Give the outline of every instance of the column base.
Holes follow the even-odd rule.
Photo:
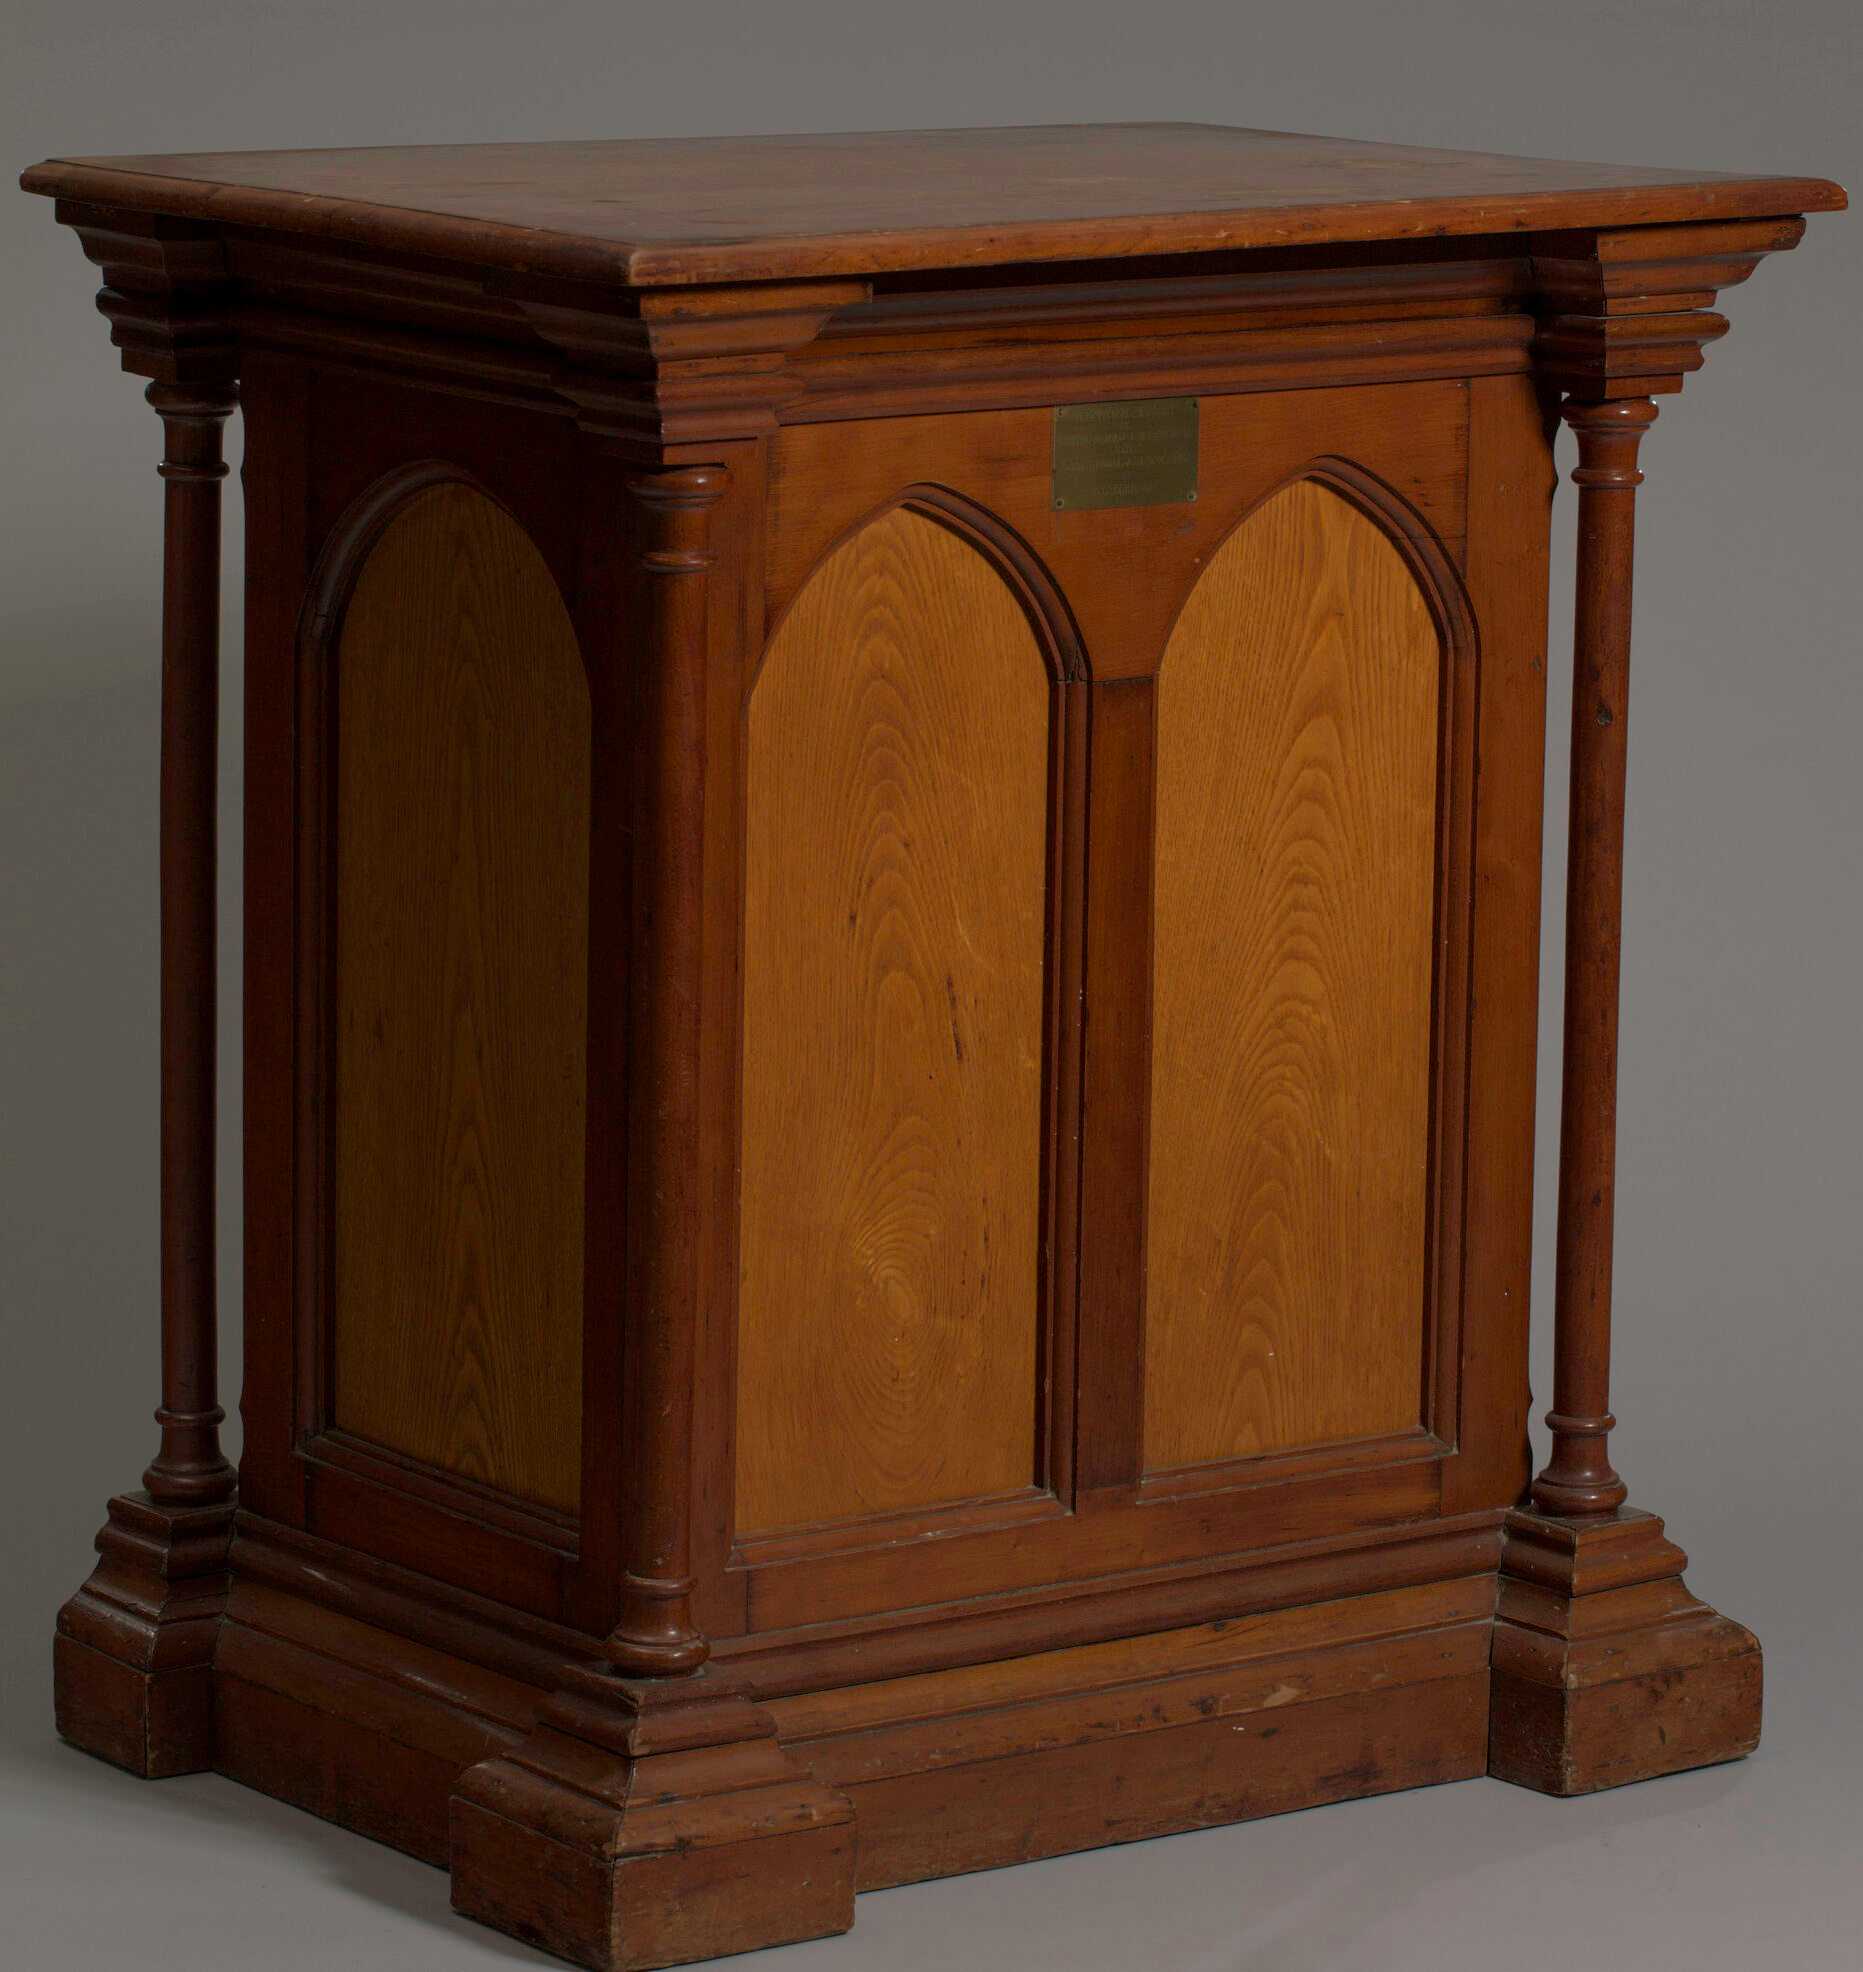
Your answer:
[[[516,1752],[480,1761],[460,1776],[450,1807],[450,1856],[455,1910],[599,1972],[658,1967],[839,1933],[853,1922],[854,1812],[845,1796],[815,1780],[779,1747],[772,1718],[711,1675],[628,1682],[589,1673],[544,1706],[535,1729]]]
[[[1759,1744],[1763,1656],[1753,1634],[1692,1597],[1681,1579],[1687,1556],[1664,1536],[1661,1519],[1627,1509],[1608,1517],[1566,1519],[1525,1511],[1509,1516],[1493,1642],[1489,1773],[1547,1794],[1571,1796],[1745,1756]]]
[[[142,1778],[166,1777],[211,1769],[215,1761],[213,1655],[227,1596],[226,1561],[234,1515],[233,1502],[185,1508],[165,1507],[140,1493],[114,1497],[96,1543],[101,1559],[89,1579],[59,1612],[53,1649],[56,1729],[65,1740]]]

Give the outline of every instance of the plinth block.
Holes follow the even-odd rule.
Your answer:
[[[1624,1511],[1596,1522],[1518,1513],[1509,1520],[1494,1636],[1490,1774],[1545,1793],[1568,1796],[1743,1757],[1759,1745],[1763,1656],[1754,1635],[1690,1595],[1681,1577],[1686,1556],[1664,1537],[1662,1520],[1646,1512]]]
[[[853,1924],[855,1813],[845,1797],[818,1782],[780,1750],[770,1715],[709,1677],[625,1683],[589,1673],[544,1707],[535,1730],[518,1751],[469,1768],[451,1799],[451,1861],[454,1909],[601,1972],[629,1972],[839,1933]]]
[[[67,1741],[140,1777],[157,1778],[207,1770],[214,1764],[213,1654],[227,1592],[226,1559],[233,1518],[231,1505],[168,1509],[136,1493],[113,1498],[96,1544],[101,1558],[90,1578],[59,1612],[54,1643],[54,1693],[57,1730]]]

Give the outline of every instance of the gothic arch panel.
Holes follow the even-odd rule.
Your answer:
[[[551,1508],[573,1512],[579,1495],[591,747],[590,699],[575,634],[552,576],[528,535],[504,509],[469,484],[444,480],[413,493],[370,538],[332,646],[335,750],[330,802],[335,862],[330,1046],[332,1421],[338,1428],[451,1474]]]
[[[929,515],[900,505],[870,522],[826,557],[783,620],[748,698],[736,1526],[747,1533],[895,1513],[1028,1489],[1037,1463],[1046,917],[1050,850],[1051,668],[1021,600],[975,544]]]
[[[1390,536],[1355,504],[1316,479],[1300,479],[1265,501],[1221,545],[1190,595],[1169,642],[1158,682],[1153,966],[1154,1020],[1145,1279],[1145,1467],[1153,1472],[1416,1430],[1422,1425],[1429,1253],[1432,1026],[1444,644],[1424,591]]]

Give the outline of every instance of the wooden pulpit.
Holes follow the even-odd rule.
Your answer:
[[[101,310],[166,429],[161,802],[161,1443],[140,1490],[111,1501],[97,1568],[58,1619],[57,1720],[68,1740],[144,1776],[214,1769],[451,1869],[457,1909],[594,1968],[652,1967],[846,1928],[857,1890],[1482,1773],[1564,1795],[1745,1754],[1760,1733],[1759,1645],[1689,1593],[1660,1518],[1629,1504],[1608,1452],[1614,1120],[1632,530],[1641,439],[1724,325],[1715,300],[1844,198],[1830,182],[1554,163],[1177,124],[907,134],[54,160],[27,173],[102,272]],[[222,425],[238,403],[245,439],[244,1449],[237,1477],[220,1452],[214,1370],[215,770]],[[1550,505],[1559,422],[1577,437],[1578,561],[1551,1459],[1530,1470],[1527,1370]]]

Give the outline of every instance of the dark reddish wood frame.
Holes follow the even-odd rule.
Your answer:
[[[459,1907],[594,1966],[646,1965],[839,1928],[861,1886],[1486,1768],[1567,1793],[1745,1752],[1758,1736],[1759,1654],[1750,1636],[1688,1597],[1659,1520],[1626,1509],[1605,1449],[1627,594],[1638,439],[1723,324],[1707,304],[1803,231],[1792,216],[1031,268],[979,277],[830,279],[659,295],[64,200],[59,209],[106,275],[101,307],[169,429],[163,885],[180,927],[211,869],[211,786],[202,779],[218,432],[238,379],[247,414],[247,1439],[236,1524],[214,1432],[211,1289],[164,1292],[164,1448],[142,1494],[113,1501],[97,1571],[59,1618],[60,1729],[139,1773],[218,1767],[438,1860],[450,1855]],[[1217,407],[1251,398],[1292,453],[1207,527],[1216,536],[1293,472],[1320,476],[1386,527],[1431,599],[1446,650],[1439,904],[1448,950],[1435,999],[1431,1373],[1417,1442],[1337,1448],[1196,1476],[1145,1473],[1130,1397],[1091,1368],[1137,1356],[1133,1253],[1084,1268],[1075,1354],[1063,1290],[1051,1288],[1045,1487],[950,1510],[932,1528],[833,1529],[732,1543],[730,1430],[732,1289],[743,700],[772,617],[828,543],[797,553],[782,484],[800,434],[866,419],[886,440],[880,484],[832,446],[817,526],[830,538],[883,501],[909,500],[978,544],[1025,599],[1057,679],[1049,1237],[1063,1277],[1070,1223],[1101,1222],[1103,1160],[1057,1180],[1101,1116],[1144,1112],[1142,1049],[1109,1078],[1064,1011],[1075,981],[1101,1005],[1143,1008],[1148,980],[1153,645],[1097,646],[1088,592],[1023,497],[965,472],[974,414],[1189,388]],[[560,584],[591,671],[597,760],[594,882],[623,908],[598,915],[590,977],[618,987],[591,1054],[590,1198],[627,1207],[590,1215],[583,1510],[572,1526],[344,1436],[321,1396],[329,628],[354,556],[395,497],[438,470],[479,484],[526,528]],[[1575,817],[1552,1461],[1527,1499],[1525,1362],[1551,419],[1558,410],[1579,434],[1581,516]],[[209,964],[164,940],[165,1226],[179,1239],[213,1158],[195,1034]],[[1444,407],[1460,405],[1461,455],[1423,488],[1331,419],[1395,390],[1389,434],[1438,443]],[[1227,1720],[1265,1664],[1308,1681],[1267,1767]],[[1111,1787],[1139,1805],[1120,1826],[1066,1809]],[[1108,1137],[1121,1184],[1143,1170],[1143,1143]],[[1099,1738],[1111,1692],[1151,1709]],[[925,1722],[972,1750],[953,1768]]]

